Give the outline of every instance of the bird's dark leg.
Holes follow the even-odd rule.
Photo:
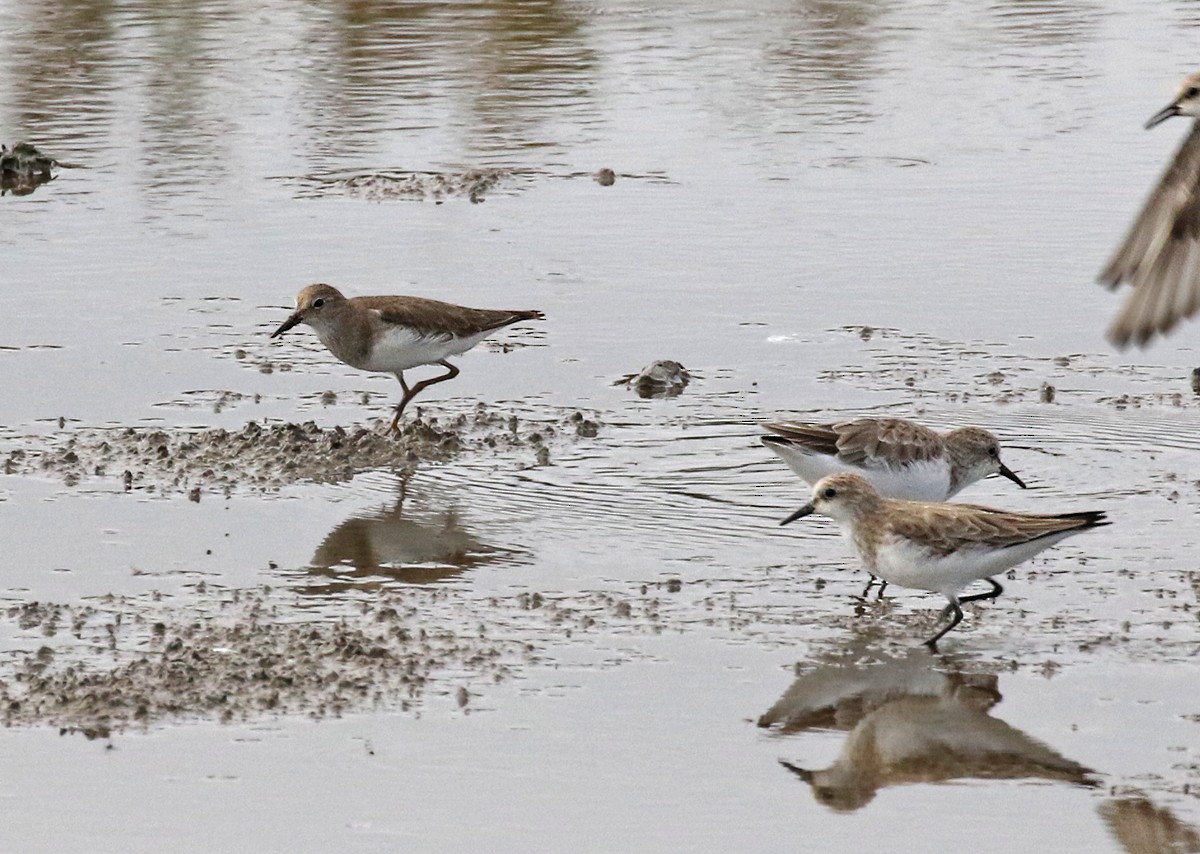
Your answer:
[[[397,372],[397,376],[401,383],[404,394],[398,406],[394,417],[389,428],[389,432],[396,432],[401,415],[409,401],[428,386],[452,379],[458,375],[460,371],[457,367],[443,359],[437,362],[448,369],[446,374],[420,381],[410,388],[406,383],[401,372]]]
[[[1003,587],[991,577],[983,579],[992,585],[992,590],[986,593],[976,594],[969,596],[960,598],[958,602],[963,603],[998,598],[1003,592]]]
[[[877,582],[879,582],[880,586],[877,592],[876,599],[881,599],[884,590],[887,586],[889,582],[869,573],[869,579],[870,579],[860,595],[862,598],[866,598],[872,586]]]
[[[397,432],[399,419],[405,405],[412,395],[403,375],[403,371],[397,371],[396,375],[402,387],[403,391],[402,400],[398,406],[392,422],[389,427],[388,432]]]
[[[950,601],[948,605],[939,616],[938,620],[939,622],[949,613],[953,613],[954,617],[948,625],[928,640],[924,641],[924,645],[928,647],[931,651],[937,652],[937,642],[946,634],[958,625],[963,618],[963,615],[957,597],[948,597]]]

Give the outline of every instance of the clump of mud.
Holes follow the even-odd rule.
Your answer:
[[[342,194],[373,201],[409,200],[442,202],[449,198],[464,198],[473,203],[481,203],[491,191],[514,177],[514,173],[508,170],[484,168],[452,172],[420,172],[386,171],[338,177],[306,176],[301,180],[307,196]]]
[[[263,425],[252,421],[239,430],[136,429],[132,428],[83,429],[47,438],[30,438],[7,450],[0,467],[6,475],[59,475],[69,486],[91,478],[118,478],[127,491],[184,491],[195,501],[206,491],[230,493],[238,488],[271,489],[301,481],[332,483],[348,481],[361,472],[384,468],[409,470],[423,461],[444,460],[462,452],[530,452],[527,465],[550,465],[552,443],[559,438],[595,437],[599,425],[578,411],[552,422],[526,422],[514,415],[495,412],[480,403],[471,413],[445,418],[417,416],[403,420],[399,436],[360,426],[323,428],[312,422]]]

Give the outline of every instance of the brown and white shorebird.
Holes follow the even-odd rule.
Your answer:
[[[409,401],[428,386],[455,378],[460,370],[446,359],[466,352],[496,330],[524,320],[539,320],[545,318],[541,311],[476,309],[414,296],[364,296],[348,298],[329,284],[312,284],[302,289],[296,297],[296,310],[271,334],[272,339],[301,323],[311,325],[323,343],[337,359],[355,368],[374,372],[395,373],[402,387],[403,395],[388,431],[397,431],[400,417]],[[403,374],[405,370],[425,364],[437,364],[447,368],[447,373],[408,386]]]
[[[1134,287],[1109,330],[1108,337],[1120,349],[1132,342],[1143,347],[1156,335],[1168,333],[1178,322],[1200,310],[1200,120],[1195,122],[1119,247],[1099,277],[1100,282],[1112,288],[1126,282]],[[1200,72],[1188,75],[1181,84],[1173,102],[1150,118],[1145,127],[1149,130],[1172,116],[1200,118]]]
[[[941,593],[948,601],[937,622],[952,614],[952,621],[924,643],[935,650],[938,641],[963,620],[962,603],[998,597],[1004,588],[991,577],[1012,567],[1080,531],[1108,524],[1103,511],[1087,511],[1057,514],[1024,514],[965,504],[907,501],[885,498],[864,478],[854,473],[838,473],[822,479],[813,487],[812,500],[780,523],[784,525],[815,512],[833,518],[871,573],[895,585]],[[960,597],[961,591],[976,580],[986,580],[992,588],[989,592]]]
[[[1023,481],[1001,461],[999,440],[991,433],[978,427],[961,427],[942,434],[909,420],[894,418],[864,418],[825,424],[790,421],[767,421],[761,426],[772,434],[761,437],[762,443],[780,456],[795,473],[810,485],[832,473],[847,471],[861,475],[886,497],[923,501],[944,501],[976,481],[996,473],[1025,488]]]

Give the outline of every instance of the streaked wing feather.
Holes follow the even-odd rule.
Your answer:
[[[832,428],[838,435],[837,444],[839,460],[865,468],[880,468],[889,463],[894,466],[935,459],[943,455],[944,447],[941,436],[933,430],[903,419],[884,418],[880,419],[862,419],[834,424]]]
[[[773,421],[762,424],[763,428],[791,442],[815,453],[834,455],[838,453],[838,435],[831,425],[789,421]]]
[[[1024,544],[1048,535],[1070,530],[1094,527],[1107,524],[1102,511],[1089,511],[1061,514],[1024,514],[997,510],[977,505],[959,504],[922,504],[918,513],[907,510],[890,518],[889,523],[893,532],[920,544],[939,554],[948,554],[959,549],[979,546],[999,548]]]

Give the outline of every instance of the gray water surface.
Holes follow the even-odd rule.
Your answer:
[[[33,193],[0,197],[0,457],[15,463],[0,481],[0,684],[14,697],[57,668],[107,675],[200,625],[229,625],[209,658],[238,654],[239,626],[365,630],[394,601],[408,633],[433,637],[418,683],[353,700],[292,698],[225,716],[211,704],[148,712],[93,739],[58,736],[59,718],[9,710],[2,751],[0,849],[18,851],[628,850],[1001,851],[1200,851],[1197,407],[1190,381],[1200,323],[1186,324],[1147,351],[1113,353],[1102,334],[1122,300],[1093,281],[1184,132],[1183,121],[1141,130],[1191,66],[1197,15],[1190,3],[1040,2],[716,2],[130,3],[97,1],[0,3],[0,139],[32,142],[65,164]],[[776,525],[806,498],[803,486],[758,440],[758,421],[778,415],[829,421],[868,412],[993,429],[1030,490],[988,479],[962,499],[1030,511],[1105,509],[1114,522],[1011,571],[1003,599],[972,610],[938,657],[910,657],[941,606],[936,596],[892,589],[883,600],[858,598],[865,578],[830,524]],[[521,418],[520,444],[344,478],[200,488],[153,472],[126,492],[119,467],[64,478],[68,442],[114,441],[126,427],[166,434],[314,420],[320,428],[374,426],[400,397],[397,381],[338,364],[305,327],[271,341],[302,285],[319,280],[355,294],[412,293],[479,307],[540,308],[548,320],[509,330],[459,359],[462,375],[420,397],[423,414],[449,420],[485,407]],[[644,400],[614,381],[657,359],[678,359],[695,377],[680,397]],[[70,610],[53,631],[29,616],[35,603]],[[595,437],[573,430],[575,412],[599,425]],[[528,434],[546,432],[547,466]],[[803,779],[778,761],[825,775]]]

